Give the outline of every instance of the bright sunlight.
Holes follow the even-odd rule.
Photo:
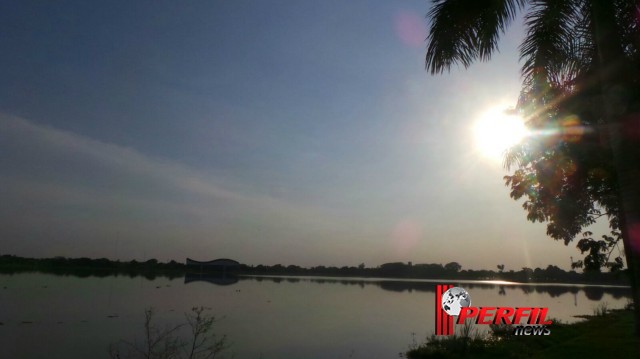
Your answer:
[[[493,107],[481,115],[476,122],[473,129],[475,140],[475,145],[478,152],[488,159],[499,162],[502,161],[505,150],[521,141],[527,133],[527,130],[522,119],[503,107]]]

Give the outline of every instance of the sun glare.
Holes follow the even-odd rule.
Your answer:
[[[518,116],[510,113],[503,107],[497,107],[489,110],[482,114],[476,122],[473,129],[475,140],[475,144],[477,151],[485,157],[491,160],[501,162],[505,151],[512,146],[520,142],[527,135],[527,130],[522,119]]]

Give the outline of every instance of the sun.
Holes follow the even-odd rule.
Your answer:
[[[527,135],[527,131],[523,119],[502,107],[494,107],[481,114],[475,123],[473,129],[476,150],[484,157],[493,161],[501,162],[506,150],[521,141]]]

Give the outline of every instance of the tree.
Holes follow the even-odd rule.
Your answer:
[[[452,262],[445,264],[444,268],[446,271],[455,273],[459,272],[462,268],[462,267],[459,263],[455,262]]]
[[[431,20],[425,65],[432,74],[442,73],[456,63],[467,67],[475,60],[487,61],[497,49],[497,42],[519,10],[528,10],[525,16],[526,36],[520,47],[522,66],[523,86],[518,108],[524,115],[530,130],[543,135],[534,136],[508,153],[505,159],[506,167],[518,167],[513,174],[504,178],[513,199],[525,198],[524,206],[529,220],[547,222],[547,233],[553,238],[568,244],[586,227],[602,216],[607,216],[614,235],[622,239],[635,302],[636,333],[640,334],[640,179],[640,97],[638,72],[640,55],[640,31],[636,20],[637,10],[635,0],[518,0],[484,1],[434,0],[434,4],[427,17]],[[581,241],[593,260],[591,266],[602,265],[599,255],[603,246],[593,247],[594,239]]]
[[[623,262],[620,256],[615,257],[613,261],[610,261],[611,254],[618,246],[619,238],[617,237],[602,235],[603,240],[596,240],[590,237],[593,233],[589,231],[585,231],[583,234],[583,238],[578,241],[577,248],[583,253],[588,252],[584,259],[576,262],[572,262],[572,268],[583,268],[587,272],[600,272],[602,267],[607,267],[613,272],[620,271],[623,267]],[[619,235],[616,231],[615,233]]]

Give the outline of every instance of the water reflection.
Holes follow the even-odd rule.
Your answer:
[[[267,281],[278,283],[285,281],[289,283],[307,283],[323,284],[328,283],[362,287],[367,286],[374,286],[387,291],[398,292],[435,292],[435,283],[450,282],[469,290],[478,289],[497,289],[498,296],[507,296],[510,292],[517,290],[528,296],[532,294],[545,294],[552,298],[560,297],[565,294],[571,294],[575,296],[580,292],[584,292],[585,297],[592,301],[600,301],[606,293],[611,295],[614,299],[631,298],[631,288],[622,286],[611,286],[572,284],[550,284],[512,283],[474,282],[468,281],[457,283],[451,281],[417,280],[419,281],[383,279],[334,278],[318,277],[292,277],[270,276],[240,276],[239,280]]]
[[[216,285],[223,285],[223,286],[236,284],[238,281],[238,277],[234,275],[230,274],[214,273],[186,273],[184,279],[184,283],[186,284],[194,282],[205,282],[210,283]]]
[[[580,292],[584,292],[585,297],[591,301],[600,301],[607,293],[615,299],[628,298],[632,297],[630,287],[622,286],[593,285],[583,284],[546,284],[520,283],[500,281],[485,281],[419,280],[403,280],[358,278],[320,277],[272,276],[259,276],[226,274],[213,272],[207,273],[197,273],[189,272],[184,275],[184,283],[201,282],[224,286],[237,284],[240,280],[245,280],[261,282],[266,281],[278,284],[282,282],[293,283],[308,283],[323,284],[328,283],[359,287],[372,286],[388,291],[397,292],[435,292],[435,283],[451,283],[469,289],[497,289],[498,296],[507,296],[512,290],[518,290],[527,296],[531,294],[546,294],[553,298],[569,293],[576,297]],[[141,272],[121,273],[90,269],[60,269],[49,273],[58,276],[73,276],[81,278],[99,278],[125,276],[132,278],[141,277],[150,280],[154,280],[159,277],[165,277],[171,279],[178,278],[182,275],[175,273],[163,273]],[[0,271],[0,273],[12,276],[25,272]]]
[[[34,273],[23,273],[15,275],[0,275],[0,335],[0,345],[3,349],[2,357],[12,358],[71,357],[104,357],[108,344],[123,339],[136,338],[142,327],[144,309],[152,307],[157,309],[163,325],[173,325],[184,320],[184,313],[198,306],[212,307],[214,315],[226,318],[216,324],[216,331],[234,338],[233,352],[237,358],[328,357],[391,358],[405,350],[413,332],[421,339],[433,333],[435,320],[435,284],[444,282],[463,287],[469,291],[475,306],[516,306],[549,307],[551,317],[567,322],[577,321],[576,316],[590,314],[599,301],[608,303],[610,308],[622,308],[630,295],[630,289],[625,287],[546,284],[539,285],[461,281],[285,276],[224,276],[188,274],[172,279],[159,275],[152,279],[145,275],[132,278],[128,275],[83,277],[67,274],[57,275]]]

